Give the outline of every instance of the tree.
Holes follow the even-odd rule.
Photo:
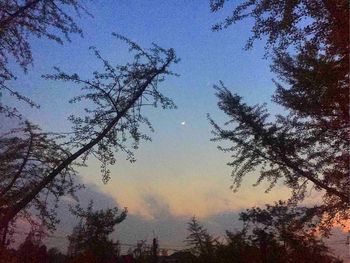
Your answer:
[[[47,250],[46,246],[42,244],[41,237],[38,233],[31,231],[28,235],[24,241],[19,247],[16,254],[19,261],[19,262],[28,263],[35,263],[33,262],[41,263],[48,262],[49,258],[48,257]]]
[[[329,250],[319,238],[313,226],[309,221],[305,219],[305,214],[313,215],[308,209],[295,206],[290,206],[280,201],[272,205],[266,205],[265,209],[254,207],[245,211],[240,214],[240,220],[244,223],[243,232],[246,240],[257,248],[259,257],[265,262],[341,262],[331,254]],[[306,225],[303,221],[309,222]]]
[[[65,255],[56,248],[54,247],[49,249],[48,248],[47,255],[48,253],[49,262],[52,263],[63,263],[67,262],[66,257],[66,255]]]
[[[84,163],[90,154],[101,161],[101,171],[103,175],[103,181],[107,182],[110,176],[108,165],[113,165],[115,161],[114,153],[119,150],[126,153],[130,161],[134,161],[133,151],[128,148],[128,139],[133,139],[132,148],[136,150],[141,140],[151,139],[140,131],[141,125],[147,125],[152,131],[152,125],[142,113],[143,106],[150,106],[168,108],[174,107],[173,101],[162,95],[158,89],[159,83],[163,81],[165,76],[173,75],[169,68],[172,63],[178,63],[173,49],[166,50],[156,45],[146,51],[135,43],[121,36],[115,35],[127,43],[134,54],[134,61],[125,65],[113,66],[101,56],[100,52],[93,48],[96,56],[103,63],[104,71],[100,72],[95,71],[92,80],[81,79],[78,74],[67,74],[56,68],[57,74],[43,76],[47,79],[72,82],[82,86],[81,94],[71,100],[72,104],[84,100],[88,101],[84,116],[71,115],[70,119],[73,123],[73,131],[57,141],[57,145],[63,145],[68,148],[62,148],[62,154],[54,159],[47,169],[39,171],[39,180],[28,189],[14,202],[8,203],[1,208],[0,223],[0,229],[4,229],[17,215],[37,198],[45,188],[50,186],[54,181],[68,171],[72,172],[72,167],[79,163]],[[32,180],[28,176],[25,180]],[[14,177],[17,173],[9,175]],[[25,163],[30,166],[30,161]]]
[[[239,95],[231,93],[222,83],[216,87],[219,100],[218,107],[230,117],[228,124],[236,124],[232,129],[223,129],[212,120],[215,136],[214,140],[228,140],[234,144],[226,150],[232,152],[234,160],[228,164],[233,166],[234,188],[238,189],[244,176],[258,168],[261,172],[257,184],[265,180],[270,182],[269,190],[280,180],[293,190],[291,202],[296,203],[304,200],[307,189],[311,188],[323,194],[323,203],[312,209],[314,215],[322,218],[320,226],[326,235],[335,221],[341,222],[349,218],[350,190],[349,165],[349,88],[348,84],[349,72],[348,55],[349,23],[348,15],[349,9],[347,1],[324,0],[320,1],[284,1],[246,1],[235,8],[232,16],[214,27],[216,31],[248,17],[255,19],[253,34],[246,47],[250,48],[255,40],[267,36],[267,52],[272,58],[272,69],[282,82],[274,81],[277,87],[273,100],[289,111],[289,115],[276,115],[274,120],[268,113],[264,105],[248,106]],[[223,7],[226,1],[212,1],[211,5],[214,13]]]
[[[0,217],[5,215],[11,205],[13,205],[21,201],[34,186],[45,179],[46,174],[59,164],[62,159],[69,157],[69,151],[64,145],[58,142],[61,136],[43,132],[36,126],[27,121],[21,124],[19,128],[13,129],[8,133],[3,135],[0,140]],[[72,166],[67,166],[50,184],[46,185],[36,197],[13,218],[12,223],[18,218],[25,220],[33,226],[42,225],[50,230],[54,230],[55,226],[58,222],[55,211],[59,198],[64,195],[69,194],[74,197],[74,192],[80,186],[74,184],[74,178],[77,174]],[[7,235],[14,226],[7,224],[3,230],[2,244],[7,244]],[[47,203],[51,203],[50,207]]]
[[[19,262],[16,256],[16,251],[13,249],[8,249],[5,247],[1,245],[0,246],[0,263],[19,263]]]
[[[311,0],[291,1],[287,0],[277,1],[251,0],[246,0],[239,4],[235,4],[231,14],[222,21],[216,24],[211,28],[215,31],[220,31],[245,19],[251,19],[255,22],[251,30],[252,35],[248,40],[245,49],[251,49],[255,41],[266,37],[267,41],[266,52],[271,55],[285,51],[291,47],[300,50],[308,43],[313,43],[321,49],[326,49],[330,52],[335,53],[340,53],[344,56],[348,56],[347,48],[349,45],[348,37],[349,33],[349,20],[347,19],[349,15],[349,7],[346,0]],[[226,6],[227,0],[210,0],[211,12],[217,13]],[[325,43],[329,46],[324,46]]]
[[[82,35],[82,31],[74,21],[72,15],[72,11],[78,14],[82,11],[88,12],[78,1],[72,0],[67,1],[55,0],[50,1],[36,0],[21,1],[13,0],[8,0],[0,2],[0,96],[7,95],[13,96],[17,99],[25,102],[32,107],[40,107],[33,100],[18,93],[14,87],[16,77],[8,66],[11,61],[17,63],[26,73],[33,60],[30,41],[30,37],[44,37],[62,45],[65,40],[70,41],[70,34],[78,34]],[[18,202],[25,194],[31,184],[35,184],[42,180],[46,170],[52,168],[63,155],[67,155],[63,146],[57,140],[59,136],[41,132],[39,128],[28,121],[18,124],[19,127],[2,135],[0,141],[2,147],[0,155],[1,172],[0,195],[0,218],[10,204]],[[46,204],[52,197],[57,201],[58,197],[68,192],[73,193],[74,189],[71,176],[74,172],[71,167],[62,173],[60,179],[55,180],[49,186],[45,187],[46,193],[41,193],[31,204],[21,211],[20,217],[29,220],[31,224],[39,224],[39,219],[33,219],[33,210],[39,212],[34,217],[39,217],[43,224],[52,229],[57,220],[53,209],[49,209]],[[0,109],[2,116],[20,118],[10,121],[15,122],[21,121],[23,116],[17,110],[1,102]],[[2,244],[5,244],[7,235],[10,231],[9,224],[2,231]],[[5,122],[11,120],[5,118]]]
[[[216,251],[216,256],[217,262],[224,263],[235,262],[239,263],[243,263],[258,262],[259,258],[258,253],[258,249],[254,245],[250,244],[246,237],[246,234],[244,230],[235,232],[227,231],[226,232],[225,242],[218,244]]]
[[[186,238],[185,243],[192,247],[191,252],[198,257],[199,262],[215,262],[214,258],[215,247],[217,240],[211,236],[208,232],[198,221],[194,216],[189,223],[187,229],[189,234]]]
[[[92,200],[86,210],[85,210],[78,205],[75,209],[72,209],[73,214],[79,218],[80,218],[80,222],[73,230],[72,234],[68,236],[69,242],[68,253],[71,258],[78,261],[84,258],[89,258],[89,262],[109,262],[114,259],[120,254],[118,242],[114,242],[113,240],[109,239],[109,235],[114,231],[114,227],[125,219],[127,214],[127,210],[124,210],[119,214],[117,207],[110,209],[93,211],[93,204]]]
[[[131,247],[128,254],[133,258],[135,262],[140,263],[151,262],[152,258],[152,249],[151,245],[147,244],[147,240],[138,240],[136,246],[133,250]]]
[[[66,1],[60,0],[6,0],[0,2],[0,90],[28,103],[32,106],[37,106],[31,99],[21,95],[6,82],[15,78],[13,72],[9,69],[8,64],[9,60],[14,60],[25,72],[32,63],[33,59],[29,38],[32,36],[39,38],[45,37],[58,43],[63,44],[64,40],[70,41],[69,35],[74,34],[78,34],[82,35],[82,31],[76,23],[71,15],[72,11],[79,15],[82,12],[89,14],[86,9],[82,6],[78,0],[70,0]],[[15,108],[11,108],[1,102],[0,107],[0,112],[4,113],[10,116],[18,115],[19,114]]]
[[[243,223],[243,228],[239,231],[234,232],[230,231],[226,231],[226,240],[219,242],[211,237],[203,226],[194,218],[188,223],[188,230],[190,233],[185,242],[193,247],[193,251],[196,256],[195,258],[188,257],[186,262],[204,262],[227,263],[231,262],[248,263],[268,263],[272,262],[276,263],[291,262],[305,263],[310,262],[339,263],[342,261],[333,256],[330,251],[319,238],[311,223],[305,224],[301,221],[308,221],[305,217],[305,209],[308,214],[309,210],[295,206],[292,207],[280,201],[273,205],[267,205],[264,209],[256,207],[252,208],[240,213],[240,219]]]

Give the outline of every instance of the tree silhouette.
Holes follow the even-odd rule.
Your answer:
[[[258,255],[258,248],[251,244],[249,242],[246,237],[246,233],[244,231],[240,231],[236,232],[226,231],[226,238],[225,242],[218,244],[216,251],[216,256],[217,262],[224,263],[234,262],[241,263],[259,262],[258,260],[260,259]]]
[[[41,238],[41,237],[38,233],[31,231],[27,236],[23,243],[20,245],[17,251],[16,255],[18,259],[19,262],[28,263],[32,263],[36,262],[41,263],[48,262],[49,258],[48,257],[47,250],[46,246],[42,243]]]
[[[0,198],[0,216],[4,216],[8,210],[10,206],[19,202],[23,199],[33,186],[41,182],[52,169],[59,164],[62,159],[69,157],[69,150],[62,144],[58,143],[61,136],[43,132],[36,126],[27,121],[22,124],[19,128],[13,129],[8,133],[3,135],[0,139]],[[46,185],[38,195],[26,206],[17,214],[13,221],[17,218],[28,221],[32,225],[43,225],[50,230],[54,229],[57,222],[56,211],[55,205],[61,196],[68,194],[74,197],[74,192],[80,186],[74,184],[74,178],[77,174],[71,165],[65,168],[50,184]],[[4,229],[2,244],[6,244],[6,236],[12,226],[7,225]],[[47,203],[51,203],[50,207]]]
[[[142,113],[142,107],[149,106],[168,108],[174,107],[173,101],[162,95],[158,89],[158,85],[164,80],[165,76],[173,75],[169,68],[172,63],[178,63],[173,49],[166,50],[154,44],[152,48],[148,50],[143,49],[135,43],[121,36],[115,36],[127,43],[134,55],[134,61],[125,65],[112,66],[108,61],[104,59],[98,51],[94,49],[96,57],[103,63],[104,72],[94,72],[93,79],[89,80],[80,78],[78,74],[67,74],[56,68],[57,74],[44,76],[45,78],[75,83],[82,86],[81,94],[71,100],[72,104],[84,100],[88,101],[84,116],[71,115],[70,119],[73,123],[73,131],[64,138],[60,138],[59,142],[66,147],[61,156],[56,155],[49,170],[39,171],[39,180],[33,184],[14,202],[8,203],[1,209],[0,220],[0,229],[4,229],[10,221],[14,219],[18,213],[24,209],[39,196],[45,188],[50,186],[54,181],[68,171],[72,172],[71,167],[86,160],[88,156],[92,155],[101,161],[101,169],[103,176],[103,181],[107,182],[110,176],[108,166],[115,163],[114,151],[121,151],[126,153],[130,161],[134,161],[133,150],[137,148],[141,140],[150,140],[148,136],[139,131],[142,124],[152,129],[151,124]],[[129,150],[128,143],[130,138],[133,142]],[[11,178],[15,177],[17,173],[12,173]]]
[[[73,230],[72,234],[68,237],[69,241],[68,254],[74,260],[72,261],[82,262],[83,258],[88,258],[89,262],[109,262],[116,259],[120,252],[118,242],[114,242],[113,240],[109,239],[109,235],[114,231],[115,226],[123,221],[126,217],[127,211],[125,210],[119,213],[117,208],[103,210],[93,211],[93,203],[92,200],[86,210],[83,209],[79,206],[72,210],[73,214],[79,218],[80,218],[80,222]]]
[[[312,223],[305,219],[305,214],[310,213],[307,209],[288,205],[280,201],[272,205],[268,205],[263,209],[256,207],[248,209],[240,214],[240,220],[244,223],[243,232],[247,240],[258,249],[258,255],[263,262],[340,262],[340,260],[334,257],[329,250],[319,238]],[[309,222],[304,225],[303,221]]]
[[[194,246],[192,251],[195,256],[187,255],[183,262],[199,262],[203,263],[207,262],[224,263],[236,262],[241,263],[281,263],[285,262],[296,263],[320,262],[329,263],[338,263],[342,261],[332,255],[330,251],[319,238],[312,227],[301,223],[300,218],[304,217],[304,213],[303,208],[286,206],[284,202],[279,202],[272,206],[268,204],[265,209],[255,207],[240,213],[240,219],[243,223],[242,230],[234,232],[230,231],[226,231],[226,239],[220,242],[213,239],[205,228],[194,218],[189,222],[188,227],[189,235],[185,241],[188,244]]]
[[[153,262],[152,253],[152,246],[148,244],[147,245],[147,240],[141,240],[137,241],[136,247],[133,249],[130,248],[130,250],[128,254],[133,258],[135,262],[140,263]]]
[[[323,203],[312,209],[313,213],[323,219],[320,226],[326,234],[335,220],[340,222],[349,218],[350,188],[349,167],[349,88],[348,83],[349,71],[348,56],[349,22],[347,1],[306,1],[288,1],[246,1],[235,8],[232,16],[213,28],[219,30],[248,17],[254,18],[253,35],[246,46],[250,48],[254,40],[267,36],[267,49],[273,60],[272,69],[279,77],[279,81],[274,81],[277,87],[273,100],[289,111],[288,115],[276,115],[274,120],[268,113],[264,105],[248,106],[239,95],[231,93],[222,83],[216,87],[219,100],[218,107],[230,117],[228,124],[236,124],[232,129],[224,129],[211,120],[216,138],[213,140],[229,140],[234,146],[222,150],[232,151],[234,160],[228,164],[233,166],[234,188],[239,187],[245,175],[257,169],[261,171],[257,184],[265,180],[271,182],[268,191],[280,180],[293,190],[291,203],[303,201],[308,187],[323,194]],[[212,1],[212,10],[216,12],[222,7],[226,1]],[[307,19],[307,23],[299,22]]]
[[[0,3],[0,96],[7,95],[13,96],[19,100],[24,101],[32,107],[40,107],[34,101],[17,92],[13,85],[16,78],[9,66],[9,62],[16,62],[26,73],[33,60],[30,38],[35,37],[40,38],[44,37],[62,45],[65,40],[70,41],[70,34],[78,34],[82,35],[82,31],[73,19],[73,13],[79,14],[83,12],[89,14],[79,1],[71,0],[66,1],[56,0],[31,0],[25,1],[7,0]],[[2,147],[0,155],[1,172],[0,195],[0,218],[5,214],[11,204],[19,202],[32,187],[41,181],[47,172],[55,166],[60,159],[68,154],[62,144],[58,142],[60,136],[44,133],[36,126],[27,121],[18,125],[20,127],[3,135],[0,140]],[[36,197],[31,204],[25,207],[20,213],[21,218],[26,218],[32,224],[37,224],[33,218],[33,210],[35,210],[43,224],[52,229],[57,220],[54,209],[47,208],[47,202],[53,199],[57,201],[58,197],[68,192],[73,193],[74,188],[71,177],[75,173],[70,166],[61,173],[60,179],[57,178]],[[15,107],[11,107],[0,101],[0,113],[7,117],[22,117]],[[1,243],[5,244],[9,223],[4,227],[0,227],[3,236]]]
[[[325,48],[324,44],[331,45],[334,53],[341,52],[343,55],[348,56],[346,48],[349,44],[348,37],[349,33],[348,6],[348,1],[344,0],[307,0],[295,1],[283,0],[279,1],[247,0],[239,4],[235,4],[231,14],[222,21],[216,24],[211,28],[215,31],[220,31],[245,19],[251,18],[255,23],[251,29],[252,35],[248,40],[245,49],[251,49],[255,41],[263,38],[267,38],[266,52],[272,55],[283,52],[292,47],[298,50],[302,49],[307,43],[312,43],[318,46],[320,49]],[[217,13],[227,5],[229,5],[228,0],[210,0],[211,11]]]
[[[47,252],[49,260],[47,260],[51,263],[63,263],[67,262],[66,257],[66,255],[65,255],[56,248],[55,247],[48,249],[48,251]]]
[[[6,0],[0,2],[0,90],[28,103],[32,106],[39,106],[30,99],[20,94],[14,89],[7,85],[7,81],[16,78],[8,66],[9,60],[14,60],[25,72],[33,61],[32,52],[29,37],[35,37],[40,38],[45,37],[58,43],[63,44],[64,40],[70,41],[70,34],[78,34],[82,35],[82,31],[72,18],[72,11],[79,15],[82,12],[89,14],[86,9],[82,6],[78,0],[18,0]],[[2,103],[0,105],[0,111],[10,116],[18,115],[17,110]]]
[[[215,251],[215,247],[217,240],[211,236],[208,232],[198,221],[194,216],[188,224],[187,231],[188,229],[189,235],[185,238],[185,243],[191,247],[190,251],[198,257],[199,262],[215,262],[214,258]]]

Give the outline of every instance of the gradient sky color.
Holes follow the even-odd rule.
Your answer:
[[[85,182],[98,184],[102,190],[113,196],[121,205],[129,207],[130,213],[137,213],[150,217],[150,213],[144,203],[144,197],[150,193],[168,202],[172,213],[179,215],[193,215],[205,216],[223,211],[261,204],[279,198],[283,191],[276,190],[268,195],[250,186],[255,180],[249,179],[240,192],[234,195],[230,189],[230,168],[226,166],[230,156],[216,150],[216,143],[210,142],[211,128],[207,119],[207,112],[221,124],[226,120],[225,116],[217,109],[213,86],[221,80],[230,88],[244,97],[247,102],[251,104],[269,102],[274,86],[271,81],[273,76],[269,69],[269,62],[262,58],[264,54],[264,42],[258,42],[251,51],[243,51],[244,45],[249,36],[251,24],[244,22],[219,33],[211,32],[211,26],[223,17],[212,14],[206,1],[93,1],[87,7],[94,17],[83,15],[78,21],[84,32],[84,39],[74,35],[71,42],[61,46],[45,40],[33,39],[34,67],[28,74],[20,78],[22,92],[31,97],[42,106],[40,110],[25,109],[26,115],[48,131],[69,131],[70,123],[65,119],[72,113],[81,112],[82,105],[71,105],[66,102],[79,91],[74,85],[42,80],[40,75],[53,72],[52,67],[57,66],[67,72],[77,72],[83,77],[90,78],[91,72],[102,67],[88,48],[93,45],[100,50],[104,57],[116,63],[125,63],[129,57],[125,45],[110,34],[115,32],[126,36],[144,47],[149,47],[152,42],[166,48],[173,47],[182,61],[172,69],[181,76],[170,78],[162,85],[161,90],[175,101],[179,109],[174,110],[145,109],[155,129],[152,143],[144,143],[136,153],[137,162],[133,165],[124,160],[126,156],[120,156],[117,165],[112,168],[112,179],[106,187],[101,183],[98,163],[92,159],[88,168],[81,171]],[[270,103],[270,108],[276,109],[276,106]],[[187,125],[180,125],[184,120]]]
[[[173,48],[182,61],[172,69],[181,77],[168,78],[162,85],[161,90],[174,100],[179,109],[173,110],[147,110],[147,114],[155,129],[152,142],[143,143],[136,153],[137,162],[133,165],[126,161],[124,155],[119,156],[117,164],[111,168],[112,178],[106,186],[102,184],[97,161],[90,159],[88,168],[81,169],[82,180],[112,198],[122,207],[128,207],[130,215],[138,216],[147,220],[155,220],[164,216],[160,210],[151,205],[156,200],[166,206],[166,212],[175,217],[188,218],[193,215],[205,218],[220,214],[224,214],[286,198],[290,192],[283,187],[278,185],[270,194],[264,194],[265,186],[253,187],[255,175],[246,179],[239,193],[234,193],[230,190],[231,180],[230,175],[231,169],[225,164],[230,160],[230,156],[217,150],[216,143],[210,142],[211,128],[207,118],[207,113],[220,124],[227,120],[217,107],[217,101],[212,86],[221,80],[233,91],[243,96],[247,104],[266,103],[271,112],[275,113],[282,110],[269,100],[275,88],[271,80],[274,76],[270,71],[268,60],[264,59],[264,41],[257,42],[252,50],[242,51],[246,41],[250,35],[251,21],[245,21],[220,32],[211,32],[211,26],[225,17],[225,12],[218,14],[211,14],[208,1],[188,1],[184,0],[172,1],[151,1],[139,0],[125,1],[90,1],[86,7],[93,14],[93,18],[83,14],[81,18],[77,20],[84,32],[84,39],[74,35],[71,42],[62,46],[43,39],[33,39],[34,66],[27,75],[21,74],[18,80],[20,92],[31,97],[42,106],[40,110],[29,109],[25,106],[19,106],[28,118],[41,125],[44,130],[53,131],[69,131],[70,123],[66,120],[70,114],[81,111],[81,105],[71,105],[66,102],[77,92],[77,88],[69,84],[42,80],[40,75],[54,72],[51,67],[56,66],[67,72],[77,72],[83,77],[90,77],[93,71],[102,67],[90,51],[89,46],[96,46],[109,61],[124,63],[129,58],[125,45],[112,36],[112,32],[124,35],[144,47],[150,47],[152,41],[165,48]]]

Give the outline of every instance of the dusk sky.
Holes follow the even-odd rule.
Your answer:
[[[132,164],[125,160],[126,155],[120,154],[115,166],[111,167],[111,179],[105,186],[101,180],[99,164],[94,158],[89,159],[87,168],[80,169],[81,179],[87,186],[82,195],[85,203],[87,199],[96,197],[96,207],[116,204],[120,207],[128,207],[129,217],[118,228],[116,236],[123,242],[133,242],[138,239],[149,238],[154,234],[160,237],[160,242],[177,246],[185,237],[186,223],[191,216],[195,215],[208,224],[212,230],[222,232],[228,227],[237,228],[237,213],[243,209],[266,204],[289,197],[289,190],[279,185],[269,193],[264,193],[265,186],[253,187],[256,178],[254,174],[246,178],[240,190],[236,194],[231,191],[231,168],[225,164],[230,160],[229,154],[221,152],[217,149],[217,143],[209,141],[213,137],[207,116],[208,112],[213,119],[222,125],[228,118],[218,109],[213,84],[218,84],[220,80],[231,90],[241,95],[248,104],[267,103],[269,110],[273,113],[282,112],[281,108],[271,102],[271,96],[275,88],[267,59],[263,59],[265,41],[256,42],[252,50],[244,51],[244,46],[250,35],[251,23],[247,20],[220,32],[212,32],[211,26],[225,17],[230,8],[216,15],[210,12],[208,1],[143,1],[100,1],[87,2],[87,8],[94,17],[83,14],[77,21],[83,30],[85,37],[73,36],[72,41],[61,46],[44,39],[32,39],[34,64],[26,75],[19,75],[19,91],[30,97],[42,107],[38,110],[22,105],[21,109],[29,119],[38,124],[46,131],[56,131],[69,132],[71,123],[66,119],[70,114],[81,111],[82,104],[71,105],[67,102],[79,89],[71,84],[49,81],[41,79],[42,74],[53,73],[52,66],[58,66],[64,71],[70,73],[78,73],[85,78],[89,78],[94,70],[101,68],[101,64],[94,56],[89,46],[96,46],[107,60],[122,64],[127,62],[129,57],[126,45],[110,34],[114,32],[126,36],[143,47],[150,47],[153,42],[164,48],[173,48],[181,61],[171,69],[181,76],[168,78],[161,86],[160,90],[173,99],[178,108],[174,110],[146,109],[145,113],[153,124],[155,132],[151,134],[152,142],[141,143],[140,149],[135,152],[137,162]],[[165,218],[173,224],[173,234],[165,225]],[[60,230],[64,229],[68,219],[64,218]],[[180,233],[174,233],[179,228],[184,230]]]

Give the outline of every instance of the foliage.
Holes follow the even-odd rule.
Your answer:
[[[12,249],[8,249],[5,247],[1,245],[0,246],[0,263],[19,263],[19,262],[16,256],[16,251]]]
[[[20,263],[21,262],[26,263],[30,263],[34,262],[43,263],[48,261],[48,257],[47,250],[46,246],[42,243],[41,238],[41,236],[37,233],[33,231],[31,231],[28,235],[24,241],[19,247],[17,251],[16,255]]]
[[[59,142],[62,137],[57,135],[43,132],[35,125],[27,121],[21,124],[19,128],[12,129],[9,133],[3,135],[0,140],[0,217],[6,214],[9,208],[23,199],[33,186],[39,184],[51,170],[59,164],[61,160],[69,156],[69,152],[67,148],[64,144]],[[33,227],[36,225],[43,225],[49,229],[53,230],[57,222],[58,222],[55,211],[59,197],[68,194],[74,197],[74,192],[80,185],[74,185],[73,178],[77,175],[72,165],[69,165],[49,184],[45,186],[38,196],[35,197],[32,202],[18,213],[16,217],[29,222]],[[7,227],[6,232],[12,232]],[[51,206],[47,205],[51,202]]]
[[[234,145],[223,150],[232,152],[234,160],[228,164],[233,166],[234,188],[238,189],[244,176],[257,169],[261,171],[257,184],[265,180],[270,182],[269,190],[281,181],[292,190],[291,204],[304,200],[307,189],[313,189],[323,194],[322,203],[310,211],[323,219],[320,226],[326,235],[334,221],[343,221],[349,218],[350,183],[349,172],[349,89],[348,85],[349,71],[348,41],[349,37],[348,14],[349,9],[347,1],[284,1],[245,1],[234,9],[233,14],[220,25],[214,28],[219,30],[232,24],[249,17],[254,19],[253,35],[246,46],[250,48],[254,40],[267,36],[267,47],[273,59],[272,69],[280,80],[275,82],[277,89],[273,99],[290,113],[286,115],[277,115],[272,119],[264,105],[248,106],[239,95],[231,93],[222,83],[216,87],[219,100],[218,107],[229,116],[230,120],[226,125],[236,125],[231,129],[224,129],[211,120],[214,130],[215,140],[228,140]],[[212,1],[212,10],[216,12],[222,7],[226,1]]]
[[[56,248],[54,247],[47,250],[48,257],[48,261],[51,263],[63,263],[67,262],[66,259],[66,255],[65,255]]]
[[[97,143],[96,148],[91,148],[82,155],[84,161],[88,155],[92,155],[102,162],[101,169],[104,183],[109,180],[110,174],[107,166],[115,164],[114,150],[123,151],[131,162],[135,161],[133,150],[137,149],[140,141],[152,139],[141,132],[140,128],[143,124],[153,132],[152,126],[146,117],[142,115],[141,108],[145,106],[168,108],[175,108],[174,103],[158,91],[157,85],[164,80],[164,76],[174,74],[168,70],[169,65],[177,60],[172,49],[166,50],[154,44],[149,51],[143,49],[135,43],[119,35],[113,34],[118,38],[127,43],[130,47],[130,51],[135,52],[135,62],[114,66],[104,59],[96,48],[91,47],[97,57],[103,64],[104,68],[103,72],[94,71],[92,79],[83,79],[77,74],[66,74],[56,67],[57,74],[43,76],[47,79],[58,80],[75,83],[81,86],[82,94],[71,99],[69,103],[78,103],[83,101],[92,106],[84,108],[86,114],[82,116],[71,115],[69,119],[73,124],[71,137],[69,143],[72,147],[78,149],[88,144],[90,139],[103,132],[109,122],[114,127]],[[132,139],[131,150],[127,147],[126,143],[128,138]]]
[[[67,262],[66,256],[60,252],[57,248],[51,248],[47,250],[46,246],[42,243],[42,234],[35,231],[30,231],[25,240],[21,243],[17,249],[12,248],[10,249],[0,245],[0,263],[62,263]]]
[[[112,66],[107,60],[103,59],[99,52],[94,49],[97,57],[103,64],[104,72],[95,72],[92,80],[81,79],[77,74],[67,74],[56,68],[59,73],[52,75],[46,75],[44,78],[72,82],[82,86],[81,95],[72,99],[71,102],[76,102],[87,100],[84,116],[71,115],[70,119],[73,123],[73,131],[63,137],[55,138],[53,141],[44,136],[43,138],[48,140],[50,147],[63,146],[62,148],[57,147],[58,154],[50,155],[52,149],[49,150],[48,158],[43,160],[45,163],[37,172],[35,184],[31,184],[18,198],[15,202],[7,203],[6,209],[2,210],[0,216],[0,229],[6,226],[15,219],[16,215],[41,195],[46,188],[50,188],[55,180],[61,176],[74,175],[73,168],[84,163],[89,155],[96,157],[101,163],[101,170],[104,182],[107,182],[110,176],[108,165],[114,165],[116,160],[114,155],[116,151],[122,151],[126,153],[130,161],[134,161],[133,150],[137,149],[141,140],[150,140],[148,136],[139,131],[144,124],[153,130],[146,117],[142,115],[142,107],[147,106],[162,106],[162,108],[173,108],[174,105],[171,100],[162,95],[158,89],[158,85],[163,81],[165,76],[174,75],[169,69],[171,64],[178,61],[173,49],[166,50],[156,45],[148,50],[144,50],[135,43],[121,36],[115,35],[126,42],[134,56],[134,61],[123,65]],[[14,168],[8,178],[15,178],[17,172]],[[128,143],[129,139],[134,141],[130,149]],[[9,158],[17,158],[15,152]],[[14,159],[5,162],[11,165]],[[23,149],[30,149],[29,145]],[[45,157],[45,151],[41,152]],[[33,149],[34,152],[40,149]],[[9,139],[15,141],[19,139]],[[28,144],[31,139],[27,139]],[[70,183],[69,179],[65,183]]]
[[[153,262],[152,251],[152,246],[148,244],[147,244],[146,240],[139,240],[137,243],[135,248],[134,249],[130,248],[128,252],[128,255],[134,259],[134,261],[138,263]]]
[[[243,232],[251,244],[259,247],[262,257],[272,257],[282,262],[338,262],[338,259],[332,256],[329,250],[319,238],[318,233],[315,232],[314,225],[304,217],[312,215],[308,209],[302,208],[284,203],[280,201],[272,205],[266,205],[265,209],[254,207],[245,211],[240,214],[240,219],[244,224]],[[271,262],[267,258],[265,262]],[[304,224],[305,221],[309,223]]]
[[[33,60],[30,38],[35,37],[40,38],[44,37],[62,45],[65,40],[70,42],[70,35],[75,34],[82,35],[82,31],[73,19],[74,13],[79,15],[82,11],[89,14],[79,1],[73,0],[64,1],[58,0],[24,0],[6,0],[0,2],[0,96],[7,99],[7,94],[25,102],[32,107],[39,108],[39,105],[29,98],[17,92],[14,86],[16,77],[9,65],[19,65],[26,73]],[[26,121],[17,125],[17,128],[1,135],[0,142],[1,146],[0,155],[1,172],[0,195],[0,218],[10,211],[12,206],[20,202],[28,192],[32,188],[43,180],[47,173],[57,165],[59,161],[69,156],[69,151],[62,141],[62,135],[44,133],[35,125]],[[65,168],[55,180],[43,187],[43,191],[34,198],[32,202],[20,211],[16,216],[12,216],[12,224],[7,223],[0,227],[2,234],[2,243],[6,244],[6,236],[13,230],[9,228],[17,218],[27,219],[32,225],[43,224],[51,230],[58,221],[55,214],[55,210],[59,196],[66,194],[72,194],[77,186],[73,185],[72,177],[76,173],[71,165]],[[23,117],[16,107],[11,107],[2,102],[0,102],[0,112],[7,122],[17,122],[12,117]],[[48,201],[55,203],[50,209],[47,205]]]
[[[186,238],[185,243],[189,246],[191,246],[190,251],[193,254],[198,257],[199,262],[215,262],[214,257],[215,250],[215,246],[217,242],[217,239],[213,238],[208,232],[198,221],[194,216],[189,223],[187,229],[189,234]]]
[[[80,261],[84,258],[89,258],[93,257],[93,262],[108,262],[116,258],[120,254],[118,242],[114,242],[113,240],[109,239],[109,235],[114,231],[115,225],[120,224],[126,217],[128,211],[124,210],[119,214],[117,207],[110,209],[93,211],[93,204],[92,200],[86,210],[85,210],[78,205],[75,209],[72,209],[73,214],[79,218],[80,218],[80,222],[73,230],[72,234],[68,236],[69,242],[68,253],[72,260]]]
[[[27,97],[22,95],[8,85],[8,81],[16,77],[7,65],[13,60],[26,72],[28,67],[33,61],[31,46],[29,41],[30,37],[42,38],[43,37],[63,45],[64,40],[70,41],[70,34],[78,34],[82,35],[82,31],[73,19],[72,13],[80,14],[82,12],[89,14],[86,9],[76,0],[70,0],[66,1],[60,0],[6,0],[0,2],[0,91],[4,91],[10,95],[26,102],[30,105],[38,107],[36,103]],[[19,116],[17,110],[1,103],[0,106],[0,111],[10,116]]]
[[[308,43],[312,43],[320,48],[324,48],[324,44],[338,43],[332,47],[334,53],[338,52],[340,47],[345,51],[343,48],[349,45],[347,35],[349,34],[348,5],[348,1],[344,0],[302,0],[298,1],[290,0],[275,1],[257,0],[246,0],[239,4],[235,4],[231,14],[222,21],[213,26],[213,31],[219,31],[245,19],[251,19],[254,24],[251,30],[252,34],[246,45],[246,49],[252,48],[254,41],[266,38],[267,42],[266,49],[267,53],[278,53],[282,51],[286,51],[290,46],[297,49],[303,48]],[[230,1],[224,0],[210,0],[210,4],[212,12],[218,12]]]
[[[315,262],[336,263],[341,261],[332,255],[329,250],[317,236],[309,229],[305,229],[299,220],[299,216],[303,214],[298,208],[291,208],[282,203],[278,203],[274,206],[267,205],[266,209],[256,208],[248,209],[240,214],[240,219],[244,224],[244,228],[240,231],[234,232],[226,231],[226,240],[222,242],[216,241],[210,242],[211,252],[209,257],[208,250],[202,249],[200,244],[206,241],[206,236],[210,236],[207,231],[197,220],[193,219],[189,222],[190,244],[194,245],[196,257],[192,258],[189,255],[185,262],[210,262],[227,263],[231,262],[248,263],[262,263],[273,262],[277,263],[288,262],[296,262],[300,263]]]

